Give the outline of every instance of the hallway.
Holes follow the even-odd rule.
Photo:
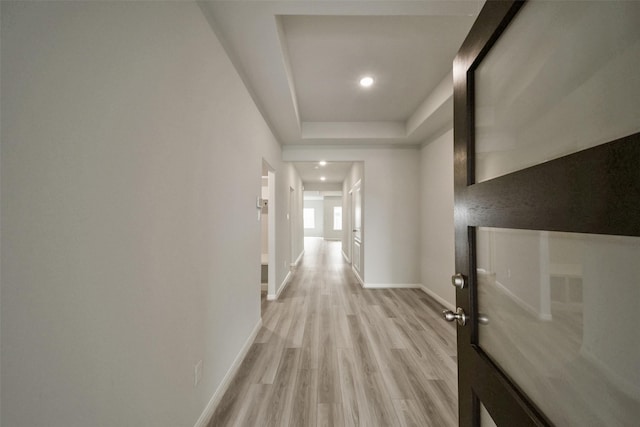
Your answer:
[[[430,426],[457,426],[456,336],[454,326],[443,321],[440,316],[441,307],[418,289],[392,289],[376,290],[362,289],[342,256],[340,243],[309,238],[305,243],[305,255],[289,286],[277,301],[263,303],[263,326],[239,370],[213,416],[208,426],[259,426],[263,425],[296,426]]]

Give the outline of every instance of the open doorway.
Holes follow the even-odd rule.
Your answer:
[[[362,278],[363,244],[363,232],[362,209],[362,184],[360,179],[353,186],[349,193],[350,217],[350,223],[351,237],[349,242],[352,268],[358,279],[362,283],[364,283]]]
[[[268,214],[269,216],[268,208],[268,171],[265,172],[263,165],[261,196],[261,275],[261,285],[260,289],[261,293],[261,301],[265,302],[268,289],[268,253],[269,255],[268,239],[269,235],[268,231]]]
[[[266,161],[263,160],[262,167],[262,184],[259,202],[261,229],[261,265],[260,282],[261,305],[263,313],[266,302],[271,295],[275,295],[275,172]]]
[[[337,242],[338,245],[342,245],[343,222],[342,217],[342,191],[311,191],[307,190],[304,192],[303,215],[303,223],[305,242],[305,252],[310,249],[309,245],[316,247],[317,245],[313,244],[314,240],[319,240]]]
[[[296,197],[295,190],[293,187],[289,187],[289,196],[287,206],[287,217],[289,234],[288,251],[288,257],[290,268],[294,268],[296,264],[295,247],[295,242],[294,221],[295,215]]]
[[[339,248],[338,252],[349,264],[351,260],[351,234],[348,230],[350,226],[350,213],[351,205],[346,200],[355,181],[362,178],[362,162],[321,160],[314,161],[298,161],[293,163],[304,185],[302,194],[298,196],[302,206],[298,208],[299,219],[298,224],[302,226],[304,233],[304,254],[322,245],[312,243],[323,242],[327,245]]]

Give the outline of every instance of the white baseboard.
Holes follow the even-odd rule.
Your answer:
[[[197,421],[194,427],[206,427],[214,413],[217,406],[227,390],[259,332],[262,326],[262,319],[259,320],[251,333],[245,342],[239,353],[206,406],[203,412]]]
[[[456,311],[456,309],[455,304],[453,304],[438,295],[428,288],[423,285],[420,285],[420,289],[430,297],[448,309],[452,311]]]
[[[369,289],[380,289],[403,288],[419,288],[422,286],[419,284],[405,284],[399,283],[383,284],[373,283],[375,284],[369,283],[365,283],[362,288]]]
[[[280,286],[278,291],[276,295],[276,298],[277,300],[280,296],[282,292],[283,292],[290,282],[292,275],[293,275],[291,271],[289,271]]]
[[[290,270],[285,278],[281,284],[276,294],[267,294],[267,300],[272,301],[277,300],[286,287],[289,283],[291,279],[292,275],[291,269],[295,269],[302,259],[304,255],[305,251],[303,250],[298,257],[295,262],[290,264]]]
[[[363,280],[360,276],[356,269],[355,269],[352,264],[352,270],[357,279],[362,287],[364,288],[365,286],[365,284]]]
[[[276,294],[275,295],[271,294],[267,294],[267,300],[271,301],[276,300],[280,297],[281,294],[288,285],[290,281],[292,276],[292,272],[290,270],[287,275],[281,284]]]
[[[354,274],[359,282],[362,288],[367,289],[376,289],[409,288],[419,288],[422,286],[419,284],[414,284],[392,283],[388,284],[376,283],[366,283],[361,277],[356,269],[352,265],[352,270]]]

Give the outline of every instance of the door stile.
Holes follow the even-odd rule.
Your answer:
[[[477,22],[482,22],[481,25],[474,24],[453,63],[454,107],[454,186],[455,262],[456,272],[464,276],[470,285],[456,289],[456,305],[470,315],[470,321],[465,328],[457,325],[458,366],[459,422],[460,427],[476,427],[480,425],[480,402],[472,387],[473,379],[477,370],[473,368],[478,362],[472,347],[477,344],[477,289],[474,263],[475,229],[469,226],[467,199],[467,188],[475,182],[474,119],[474,102],[473,69],[495,42],[522,5],[522,1],[506,0],[508,1],[490,1],[486,3]]]

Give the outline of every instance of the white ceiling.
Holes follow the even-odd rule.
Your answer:
[[[200,3],[201,7],[246,85],[258,107],[276,136],[283,145],[332,145],[418,145],[450,123],[452,118],[451,79],[450,74],[453,59],[481,6],[482,0],[394,0],[388,1],[366,0],[230,1],[214,0]],[[377,80],[373,87],[363,90],[357,84],[360,77],[368,72]]]
[[[342,197],[343,195],[342,191],[308,191],[304,190],[303,200],[323,200],[327,197]]]
[[[452,31],[459,22],[458,17],[433,16],[283,16],[281,20],[290,62],[301,122],[352,122],[389,121],[406,122],[434,88],[450,70],[453,57],[461,42],[460,31]],[[375,78],[375,85],[368,89],[359,88],[359,79],[366,74]]]
[[[317,162],[295,162],[294,165],[304,184],[314,183],[335,184],[341,184],[344,180],[352,166],[352,162],[327,162],[326,166],[322,166]],[[323,181],[320,179],[323,175],[326,179]]]
[[[324,146],[419,145],[452,123],[452,61],[482,5],[483,0],[393,0],[389,1],[367,0],[290,0],[278,1],[214,0],[200,3],[202,9],[274,134],[283,145]],[[312,162],[294,163],[305,184],[315,183],[336,184],[343,181],[351,166],[348,162],[333,162],[322,168]],[[376,84],[368,89],[359,88],[358,81],[365,73],[373,76]]]

